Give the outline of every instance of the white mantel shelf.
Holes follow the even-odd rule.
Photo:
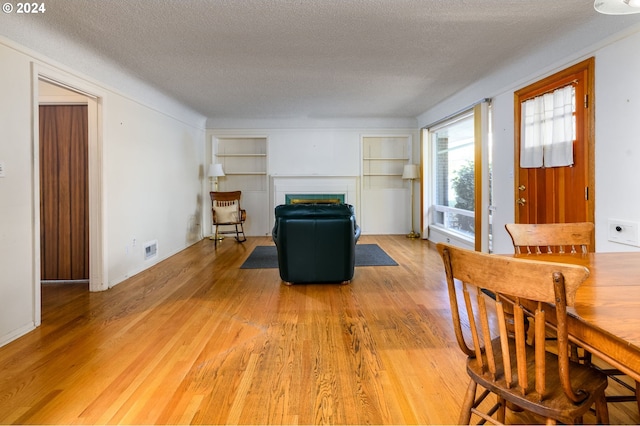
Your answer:
[[[358,182],[359,176],[332,176],[310,175],[271,175],[271,181],[274,206],[285,204],[286,195],[301,194],[344,194],[345,203],[357,206]]]

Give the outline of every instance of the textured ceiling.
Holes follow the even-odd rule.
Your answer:
[[[63,35],[117,64],[130,73],[207,117],[257,118],[416,117],[435,104],[481,78],[573,30],[603,17],[594,11],[591,0],[223,0],[50,0],[46,12],[28,22]]]

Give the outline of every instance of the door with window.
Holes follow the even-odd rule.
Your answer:
[[[559,223],[594,221],[594,185],[593,128],[594,118],[593,79],[594,59],[592,58],[515,92],[515,124],[516,128],[515,167],[515,222],[520,223]]]

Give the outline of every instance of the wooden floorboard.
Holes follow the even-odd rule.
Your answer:
[[[241,245],[228,237],[215,250],[213,241],[207,239],[102,293],[89,293],[86,284],[43,285],[42,326],[0,349],[0,424],[449,424],[456,423],[467,383],[463,355],[455,343],[441,263],[432,243],[398,236],[362,236],[360,242],[380,245],[399,265],[378,267],[358,267],[350,285],[282,285],[277,269],[239,269],[255,246],[272,244],[269,237],[253,237]],[[633,402],[610,409],[612,423],[627,424],[640,422]],[[535,420],[512,414],[511,421],[528,423]]]

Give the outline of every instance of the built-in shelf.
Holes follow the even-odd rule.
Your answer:
[[[216,154],[217,157],[266,157],[266,154]]]
[[[232,191],[237,190],[246,191],[267,191],[268,184],[267,179],[267,138],[232,138],[215,138],[215,152],[216,162],[221,163],[226,177],[220,179],[220,190],[225,191]]]
[[[411,228],[410,223],[410,187],[408,181],[402,178],[405,165],[410,163],[412,158],[412,134],[404,135],[362,135],[361,140],[361,188],[360,197],[361,229],[364,234],[400,234],[408,232]]]
[[[373,157],[364,157],[363,160],[368,161],[366,160],[375,161],[399,161],[406,162],[410,159],[406,157],[399,158],[383,157],[377,157],[379,158]]]
[[[239,138],[233,137],[227,138],[216,138],[215,155],[215,161],[222,164],[225,173],[225,177],[220,179],[220,190],[229,191],[234,190],[267,192],[268,187],[266,138],[262,137]]]
[[[225,176],[219,178],[218,191],[242,191],[241,206],[248,213],[244,228],[246,235],[269,235],[273,223],[270,221],[267,137],[248,136],[212,136],[212,162],[222,164]]]
[[[225,172],[225,175],[229,176],[232,175],[265,175],[268,173],[264,172]]]
[[[363,190],[370,190],[404,188],[404,183],[402,177],[404,165],[409,162],[410,140],[407,136],[396,137],[380,136],[368,136],[362,138],[362,164]]]

